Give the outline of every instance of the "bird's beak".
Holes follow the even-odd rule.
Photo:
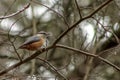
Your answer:
[[[48,32],[47,35],[48,37],[52,36],[52,33]]]

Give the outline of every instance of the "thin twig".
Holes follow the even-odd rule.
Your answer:
[[[98,20],[93,17],[92,17],[95,21],[101,25],[104,30],[110,32],[112,34],[113,34],[114,37],[119,45],[120,41],[116,34],[112,31],[109,30],[105,28],[103,24],[98,21]]]
[[[100,10],[108,4],[114,0],[108,0],[106,1],[96,9],[90,14],[87,16],[81,19],[80,19],[69,28],[66,30],[61,34],[60,33],[60,37],[59,35],[58,38],[54,41],[53,45],[54,45],[62,39],[60,38],[62,38],[70,31],[74,28],[81,22],[89,18],[90,18]]]
[[[16,63],[8,68],[0,72],[0,76],[1,76],[13,69],[14,69],[19,66],[33,59],[44,52],[48,50],[53,48],[53,46],[51,46],[47,48],[42,50],[42,52],[40,51],[35,52],[35,53],[23,60],[22,59],[22,63],[21,61],[17,63]]]
[[[18,11],[9,15],[5,16],[1,16],[0,19],[4,19],[12,17],[17,15],[24,11],[28,8],[29,8],[30,4],[29,2],[28,4]]]
[[[50,63],[46,60],[39,58],[35,58],[38,59],[44,62],[48,65],[57,73],[66,80],[70,80],[68,79],[61,73]]]
[[[117,66],[106,59],[103,58],[98,55],[92,54],[88,52],[82,51],[78,49],[66,46],[62,45],[56,45],[56,47],[57,47],[70,50],[73,51],[75,51],[77,55],[78,54],[82,54],[88,56],[89,56],[100,59],[102,61],[105,63],[106,63],[114,68],[119,71],[120,71],[120,67]]]
[[[40,51],[38,51],[33,54],[27,58],[25,59],[21,62],[19,62],[15,64],[0,72],[0,76],[1,76],[13,69],[14,69],[19,66],[33,59],[44,52],[49,50],[50,49],[56,48],[57,47],[66,49],[71,50],[76,52],[76,54],[82,54],[88,56],[94,57],[99,59],[107,64],[111,66],[120,72],[120,67],[117,66],[113,64],[109,61],[103,58],[98,55],[96,55],[83,51],[82,51],[78,49],[73,48],[61,45],[52,46],[54,45],[51,46],[47,48],[42,50],[42,52]],[[116,48],[115,46],[114,48]],[[118,47],[118,46],[117,45],[117,47]]]
[[[55,13],[59,16],[63,18],[64,21],[68,28],[70,27],[65,17],[56,11],[51,8],[50,8],[47,6],[37,1],[33,0],[32,2],[43,6],[47,8]]]
[[[77,2],[77,0],[75,0],[75,3],[79,13],[80,19],[82,19],[82,16],[81,11]]]
[[[10,34],[10,32],[12,28],[16,23],[18,21],[22,18],[23,18],[23,16],[19,18],[10,26],[10,28],[8,32],[8,38],[14,49],[14,50],[18,57],[21,62],[22,60],[20,56],[19,53],[18,53],[13,41],[11,41]]]
[[[10,10],[11,10],[13,5],[15,4],[16,0],[14,0],[10,6],[9,6],[7,10],[4,14],[5,17]],[[2,21],[1,19],[0,24]]]

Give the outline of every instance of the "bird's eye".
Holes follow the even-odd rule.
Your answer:
[[[47,34],[45,33],[41,33],[45,35]]]

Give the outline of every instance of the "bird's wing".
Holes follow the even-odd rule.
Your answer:
[[[36,42],[40,40],[40,37],[36,36],[31,36],[33,37],[29,37],[23,44],[24,45],[30,44]]]

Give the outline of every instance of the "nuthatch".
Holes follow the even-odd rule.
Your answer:
[[[19,48],[24,49],[31,50],[31,51],[40,49],[45,48],[47,47],[48,43],[48,37],[51,35],[48,33],[43,31],[39,31],[41,32],[37,32],[39,33],[33,36],[28,38]]]

